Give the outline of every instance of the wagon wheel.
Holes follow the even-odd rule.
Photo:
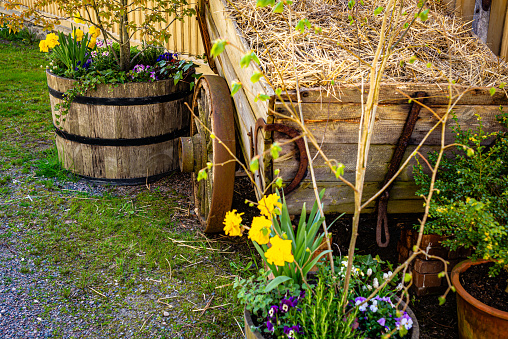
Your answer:
[[[180,138],[179,147],[180,167],[183,172],[192,172],[192,178],[195,207],[196,213],[206,233],[214,233],[222,231],[225,214],[231,208],[233,196],[235,171],[235,163],[232,157],[224,145],[235,155],[235,150],[234,108],[227,83],[224,79],[218,76],[207,75],[201,77],[196,87],[192,103],[193,115],[191,119],[191,137]],[[197,181],[198,172],[207,166],[207,162],[214,163],[213,167],[207,171],[208,175],[206,180]],[[217,137],[212,140],[210,132]]]

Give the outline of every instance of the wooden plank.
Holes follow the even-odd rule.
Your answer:
[[[504,22],[506,22],[505,23],[503,31],[502,43],[500,51],[500,55],[504,60],[508,60],[508,26],[507,22],[508,18],[508,11],[506,11],[506,14]]]
[[[346,144],[356,144],[358,137],[359,119],[354,120],[342,121],[328,121],[308,123],[307,126],[310,132],[319,140],[326,140],[327,143]],[[379,111],[372,138],[372,144],[395,144],[399,138],[406,120],[407,114],[395,106],[387,106],[388,109]],[[461,106],[457,108],[457,117],[459,125],[466,128],[476,129],[479,125],[476,114],[481,114],[484,131],[491,132],[503,130],[502,126],[497,122],[496,117],[499,113],[498,107],[486,106]],[[438,119],[426,110],[422,110],[412,135],[408,144],[416,145],[420,143],[423,138],[436,123]],[[429,137],[426,142],[426,145],[439,145],[441,141],[440,129],[436,129]],[[454,135],[451,129],[447,127],[445,138],[445,143],[450,143],[454,142]],[[297,124],[288,120],[276,119],[275,122],[282,123],[293,127],[299,129]],[[455,122],[450,119],[447,124],[449,126],[454,126]],[[442,115],[443,111],[437,110],[438,115]],[[354,112],[349,112],[351,113],[348,117],[354,117]]]
[[[500,55],[501,46],[505,21],[507,5],[508,0],[496,0],[492,2],[490,14],[488,33],[487,40],[487,44],[494,54]]]
[[[396,83],[398,84],[382,84],[380,92],[380,104],[397,103],[407,103],[408,99],[403,93],[410,96],[419,91],[427,93],[426,102],[429,105],[447,105],[449,100],[448,98],[448,84]],[[328,92],[320,88],[303,89],[300,91],[302,102],[312,102],[323,103],[330,102],[353,103],[361,103],[361,86],[358,84],[344,84],[333,86]],[[457,98],[459,94],[464,93],[459,103],[461,105],[504,105],[508,104],[508,99],[502,91],[497,91],[492,97],[489,92],[489,88],[479,87],[473,87],[469,88],[461,85],[453,85],[452,98]],[[290,100],[296,100],[296,91],[289,92]],[[368,93],[368,86],[365,87],[364,93]],[[364,94],[364,102],[368,96]],[[288,97],[288,94],[282,97]]]
[[[217,29],[218,36],[225,38],[234,46],[226,46],[226,51],[239,81],[247,88],[246,95],[255,114],[256,118],[261,118],[266,119],[268,108],[268,102],[259,100],[255,102],[255,97],[260,93],[272,96],[273,92],[270,88],[266,87],[263,80],[256,83],[251,83],[250,78],[255,71],[260,71],[258,66],[251,62],[249,66],[245,68],[240,68],[240,61],[243,56],[250,51],[247,47],[248,45],[234,21],[233,22],[227,13],[225,2],[217,0],[209,2],[210,10],[208,13]]]
[[[302,103],[302,111],[304,119],[307,123],[314,123],[330,121],[338,121],[354,123],[359,123],[361,116],[361,105],[356,103]],[[388,104],[383,104],[378,107],[377,111],[378,121],[388,119],[405,121],[409,112],[411,105],[405,102],[398,105]],[[461,119],[462,115],[466,119],[470,119],[474,114],[487,115],[489,116],[499,114],[499,106],[475,105],[458,105],[454,107],[453,112]],[[274,108],[275,112],[285,116],[292,116],[291,112],[287,110],[286,106],[280,102],[276,102]],[[448,110],[448,106],[426,105],[431,109],[439,116],[443,116]],[[433,113],[426,108],[422,108],[420,114],[420,119],[432,119]],[[280,121],[286,120],[283,117],[277,117],[276,115],[275,120]]]
[[[322,200],[325,213],[354,213],[354,200],[353,193],[350,187],[344,184],[335,182],[319,182],[319,189],[326,188],[325,193]],[[418,213],[423,211],[423,199],[414,195],[418,188],[414,184],[406,183],[397,183],[392,188],[388,205],[388,213]],[[285,196],[290,214],[300,214],[304,202],[308,212],[312,207],[315,199],[311,183],[304,183],[300,188]],[[366,182],[364,188],[364,202],[379,190],[380,186],[379,182]],[[375,203],[373,202],[363,212],[371,214],[374,210]]]
[[[472,21],[474,12],[475,0],[458,0],[457,3],[458,10],[459,12],[459,16],[466,20],[467,21]]]
[[[365,181],[382,182],[385,178],[396,145],[372,145],[369,154],[369,161]],[[329,144],[327,143],[322,145],[322,150],[330,159],[334,159],[345,166],[344,179],[354,183],[355,177],[357,150],[357,145],[353,144]],[[283,146],[278,159],[273,161],[275,169],[280,169],[280,175],[286,183],[289,183],[295,175],[298,169],[299,161],[295,158],[296,152],[294,144],[288,144]],[[324,161],[322,157],[318,155],[313,162],[315,175],[318,181],[339,182]],[[408,165],[399,176],[397,181],[413,181],[413,166],[417,164],[416,159],[413,158]],[[430,152],[437,151],[441,148],[438,146],[424,146],[420,149],[420,153],[425,156]],[[417,146],[409,146],[403,159],[404,162]],[[315,148],[311,146],[310,149],[311,157],[314,157],[317,153]],[[310,181],[311,179],[309,171],[303,181]],[[427,169],[425,164],[420,158],[420,162],[424,165],[424,169]],[[281,140],[276,137],[277,142]]]

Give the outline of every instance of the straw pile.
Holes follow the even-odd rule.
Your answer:
[[[315,87],[328,85],[333,81],[337,83],[359,83],[363,80],[368,81],[369,67],[358,60],[352,53],[360,56],[367,63],[371,63],[378,44],[383,15],[373,15],[374,9],[379,6],[386,7],[387,0],[383,0],[362,6],[357,0],[357,9],[352,12],[348,11],[346,3],[340,0],[296,0],[292,8],[292,27],[300,20],[307,18],[312,25],[320,27],[323,32],[317,33],[312,29],[306,29],[303,35],[290,27],[287,8],[283,14],[273,14],[271,8],[256,8],[256,0],[232,0],[236,9],[230,8],[230,14],[238,24],[251,48],[259,55],[262,68],[276,87],[282,87],[282,81],[278,75],[276,68],[281,72],[286,88],[294,89],[296,84],[292,53],[291,33],[293,34],[294,44],[297,57],[296,66],[300,87]],[[476,86],[493,86],[508,81],[508,65],[495,56],[485,45],[472,35],[469,28],[470,24],[460,19],[446,14],[446,9],[438,3],[426,2],[430,12],[427,21],[416,20],[407,33],[397,45],[387,63],[383,82],[405,82],[432,83],[447,82],[448,77],[460,84]],[[404,8],[408,16],[402,16],[399,22],[392,21],[393,27],[402,27],[407,18],[411,19],[418,10],[415,0]],[[354,15],[362,25],[349,24],[348,15]],[[395,42],[402,35],[403,29],[396,35]],[[414,56],[418,59],[412,64],[408,61]]]

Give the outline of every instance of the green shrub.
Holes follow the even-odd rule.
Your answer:
[[[456,143],[467,147],[458,146],[452,157],[443,157],[435,182],[435,191],[430,205],[429,214],[430,220],[426,225],[425,233],[432,233],[448,237],[443,244],[453,250],[460,246],[474,249],[473,258],[481,257],[496,260],[498,264],[491,273],[495,274],[502,266],[508,264],[508,132],[502,132],[486,133],[483,129],[482,119],[478,116],[479,127],[474,131],[470,129],[462,130],[458,124],[453,128]],[[428,195],[430,186],[430,176],[424,173],[422,165],[418,164],[414,171],[416,182],[421,188],[416,195]],[[508,127],[508,116],[500,107],[501,113],[497,118],[504,127]],[[429,163],[434,166],[437,158],[437,153],[429,154]]]

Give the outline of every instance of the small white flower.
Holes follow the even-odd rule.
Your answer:
[[[50,62],[50,66],[53,66],[54,65],[52,61]]]
[[[348,266],[348,262],[346,261],[342,261],[341,264],[346,267]]]
[[[376,305],[372,305],[369,307],[372,312],[375,313],[377,312],[378,308]]]
[[[377,306],[378,302],[378,301],[374,299],[373,301],[372,299],[372,305]]]
[[[373,272],[371,268],[370,267],[367,271],[367,276],[371,277],[369,276],[371,276]]]
[[[372,286],[371,285],[367,285],[367,288],[370,292],[372,290]]]
[[[379,286],[379,283],[377,278],[374,278],[373,282],[373,286],[376,290]]]
[[[389,279],[387,278],[389,277],[387,273],[384,273],[383,276],[383,280]]]
[[[388,271],[387,275],[388,273],[388,277],[390,277],[394,274],[392,273],[394,272]]]
[[[53,69],[57,69],[58,67],[57,66],[53,66]]]
[[[362,287],[363,292],[364,291],[368,289],[367,288],[364,284]]]
[[[365,312],[367,308],[367,304],[366,303],[362,305],[358,308],[360,310],[358,311]]]
[[[396,288],[398,291],[402,290],[403,288],[403,284],[401,283],[399,283]]]

